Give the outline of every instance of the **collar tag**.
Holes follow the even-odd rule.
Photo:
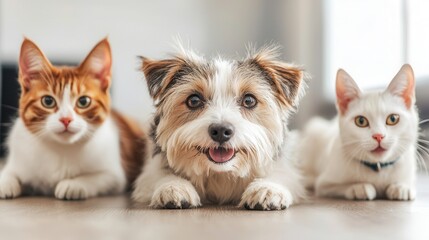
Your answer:
[[[362,160],[359,162],[365,166],[376,172],[380,172],[383,169],[390,166],[394,165],[400,158],[399,157],[390,162],[380,162],[374,163]]]

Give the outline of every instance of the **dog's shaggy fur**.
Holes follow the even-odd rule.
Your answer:
[[[226,60],[219,57],[209,61],[189,50],[184,50],[170,59],[158,60],[142,58],[142,70],[145,75],[150,93],[155,103],[156,109],[150,130],[153,146],[142,173],[136,182],[132,197],[135,201],[148,203],[151,207],[162,208],[183,208],[196,207],[208,202],[221,204],[226,203],[238,204],[249,209],[272,210],[284,209],[299,199],[304,194],[299,174],[292,162],[290,150],[293,141],[287,126],[289,114],[295,110],[299,99],[304,94],[303,72],[300,68],[277,60],[278,47],[265,47],[257,51],[250,51],[248,57],[240,61]],[[219,140],[218,130],[227,135]]]

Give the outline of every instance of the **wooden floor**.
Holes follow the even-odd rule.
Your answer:
[[[236,209],[232,206],[222,207],[213,206],[190,210],[153,210],[133,205],[126,196],[108,197],[79,201],[61,201],[50,198],[34,197],[26,197],[13,200],[0,200],[0,239],[45,239],[119,239],[123,240],[134,239],[201,239],[205,240],[214,239],[293,239],[416,239],[429,239],[429,177],[421,175],[418,184],[419,188],[417,201],[409,202],[379,201],[354,201],[319,199],[312,199],[305,203],[293,206],[285,211],[265,212]]]

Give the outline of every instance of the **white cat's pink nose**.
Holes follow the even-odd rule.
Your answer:
[[[69,117],[63,117],[65,118],[60,118],[59,121],[63,123],[63,125],[67,128],[70,123],[73,119]]]
[[[375,134],[371,137],[374,139],[379,143],[381,142],[384,137],[384,135],[378,133],[376,134]]]

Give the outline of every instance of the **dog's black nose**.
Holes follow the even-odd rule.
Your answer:
[[[220,124],[211,124],[208,129],[210,137],[215,141],[221,144],[231,139],[231,138],[234,134],[234,128],[232,124],[228,123],[224,123]]]

